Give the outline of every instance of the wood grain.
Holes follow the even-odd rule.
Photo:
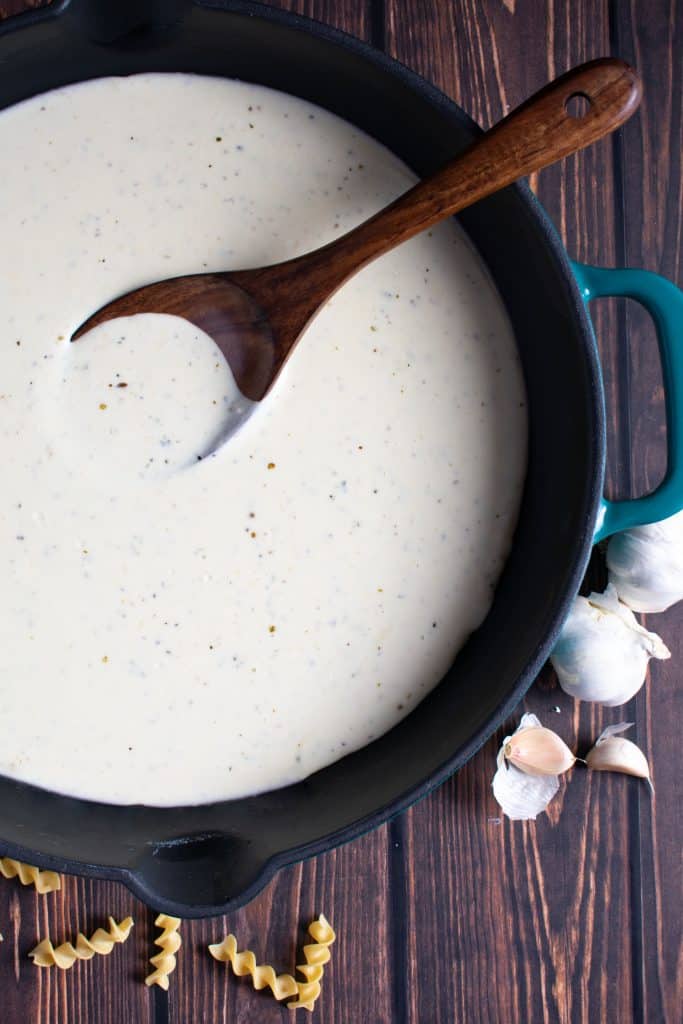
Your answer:
[[[678,790],[682,610],[648,619],[672,649],[672,661],[655,663],[648,686],[626,708],[598,710],[566,699],[546,669],[524,704],[584,752],[606,722],[635,720],[634,736],[650,756],[657,793],[654,803],[636,780],[615,776],[591,777],[578,768],[547,814],[531,825],[503,821],[489,791],[498,736],[457,776],[394,823],[327,855],[283,871],[249,906],[225,919],[183,925],[184,944],[168,996],[141,985],[152,946],[154,916],[117,884],[68,879],[63,892],[42,897],[0,878],[0,999],[2,1024],[186,1024],[291,1020],[290,1015],[205,955],[204,945],[231,931],[279,968],[291,970],[306,922],[323,910],[340,933],[315,1019],[336,1024],[613,1024],[681,1024],[683,1000],[681,917],[681,837]],[[280,0],[276,5],[327,21],[385,48],[442,87],[486,126],[551,78],[580,61],[612,53],[633,62],[643,77],[646,95],[640,113],[618,136],[539,174],[533,183],[574,257],[608,266],[628,262],[659,270],[682,284],[683,8],[676,0],[371,0]],[[650,323],[632,304],[601,301],[594,313],[608,391],[609,487],[612,494],[635,493],[656,483],[664,468],[662,394]],[[137,924],[126,946],[63,974],[34,968],[25,955],[48,928],[56,940],[97,925],[111,912],[133,915]],[[0,16],[32,6],[25,0],[0,0]],[[605,582],[599,557],[588,574],[592,585]]]
[[[614,41],[624,55],[650,70],[651,89],[640,116],[623,134],[621,148],[624,229],[622,241],[624,262],[656,270],[681,284],[683,280],[683,60],[683,6],[673,0],[656,0],[648,5],[630,3],[615,6]],[[681,829],[673,810],[681,760],[680,745],[671,723],[683,720],[680,664],[683,657],[680,609],[674,608],[663,616],[647,616],[647,626],[665,635],[673,659],[652,669],[652,684],[635,703],[634,721],[640,742],[653,752],[654,774],[657,796],[652,808],[641,792],[632,794],[632,810],[640,851],[636,883],[640,885],[640,956],[645,967],[633,977],[644,1020],[676,1022],[683,1018],[682,921],[683,865],[681,855]],[[630,423],[633,455],[628,467],[629,485],[634,494],[649,490],[661,479],[665,468],[663,394],[651,320],[635,303],[628,302],[622,310],[623,329],[628,339]]]

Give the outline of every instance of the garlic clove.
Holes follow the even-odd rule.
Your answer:
[[[586,755],[586,764],[590,769],[600,771],[615,771],[645,779],[654,793],[654,788],[651,781],[649,765],[646,757],[637,745],[619,734],[632,727],[633,723],[622,722],[608,727],[602,732],[591,751]]]
[[[493,793],[504,814],[512,820],[531,820],[544,811],[559,789],[559,779],[557,775],[532,775],[522,771],[506,759],[505,752],[506,747],[518,734],[532,730],[543,731],[543,727],[535,715],[528,713],[523,715],[518,728],[514,734],[505,738],[497,756],[497,770],[492,782]]]
[[[649,658],[668,658],[671,654],[659,636],[646,630],[636,619],[632,611],[619,601],[615,588],[610,583],[603,594],[593,593],[587,598],[578,595],[550,658],[563,690],[579,700],[596,701],[611,707],[625,703],[641,688],[645,680]]]
[[[569,748],[557,734],[548,728],[531,726],[517,731],[503,746],[505,758],[519,770],[531,775],[556,775],[561,774],[573,766],[576,759]]]

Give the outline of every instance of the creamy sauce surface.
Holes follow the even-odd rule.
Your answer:
[[[439,680],[488,609],[515,527],[526,464],[526,398],[511,327],[480,259],[453,222],[421,236],[370,266],[339,291],[310,327],[272,393],[238,434],[208,458],[236,389],[229,369],[212,340],[179,318],[147,316],[113,322],[72,345],[70,334],[96,307],[134,286],[178,274],[269,264],[315,248],[354,226],[409,187],[415,177],[395,156],[352,126],[308,103],[261,87],[199,76],[152,74],[95,81],[46,94],[0,113],[0,452],[3,480],[0,532],[0,773],[66,793],[116,803],[181,804],[239,797],[293,782],[374,739],[407,714]]]

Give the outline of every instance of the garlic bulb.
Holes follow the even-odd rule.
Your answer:
[[[615,535],[610,539],[607,549],[607,560],[610,582],[614,585],[621,600],[637,612],[660,612],[683,599],[683,511],[660,522],[628,530]]]
[[[523,715],[518,728],[514,734],[505,738],[497,756],[497,770],[492,782],[493,793],[504,814],[512,820],[526,820],[535,819],[548,805],[559,789],[559,779],[557,774],[530,774],[521,770],[507,759],[505,753],[507,745],[522,733],[529,733],[535,729],[546,733],[537,717],[531,713]]]
[[[626,703],[644,684],[648,660],[652,657],[663,659],[670,658],[670,652],[657,634],[649,632],[638,623],[631,610],[619,601],[615,587],[610,583],[603,594],[591,593],[588,598],[578,596],[550,658],[563,690],[577,699],[600,702],[610,707]]]
[[[637,745],[619,734],[632,727],[633,723],[623,722],[608,727],[601,733],[594,746],[586,757],[586,764],[591,770],[620,772],[641,778],[646,779],[650,787],[654,791],[650,777],[649,765],[645,756]]]

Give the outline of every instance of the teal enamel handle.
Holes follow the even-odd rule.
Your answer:
[[[644,496],[630,500],[612,501],[602,498],[594,537],[595,543],[619,531],[664,519],[683,509],[683,292],[671,282],[657,274],[645,270],[601,268],[573,262],[573,269],[585,303],[599,297],[629,297],[641,303],[651,315],[655,325],[664,382],[667,429],[667,469],[664,479],[654,491]]]

